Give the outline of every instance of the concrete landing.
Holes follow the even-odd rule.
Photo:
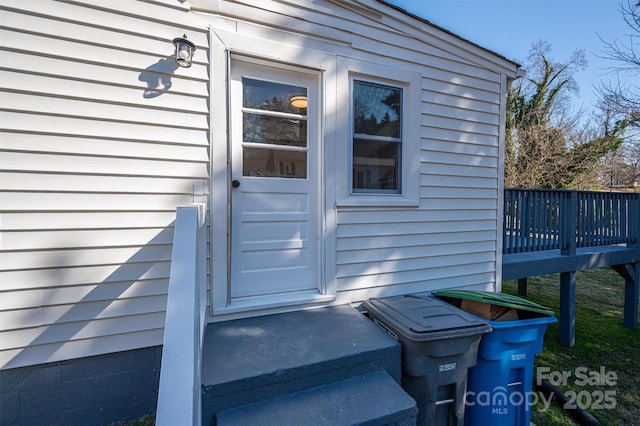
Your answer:
[[[210,324],[206,327],[203,357],[203,424],[211,424],[217,413],[227,409],[270,399],[348,380],[384,370],[395,383],[399,384],[401,375],[400,346],[395,340],[351,306],[339,306]]]

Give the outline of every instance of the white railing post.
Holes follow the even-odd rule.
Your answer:
[[[201,383],[200,376],[202,345],[204,328],[205,256],[204,248],[206,243],[204,237],[205,205],[193,205],[177,209],[174,233],[164,335],[156,420],[157,426],[192,425],[201,425]]]

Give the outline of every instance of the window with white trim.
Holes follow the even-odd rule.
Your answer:
[[[418,207],[420,203],[420,164],[422,101],[421,97],[422,77],[421,73],[339,56],[337,75],[337,105],[346,107],[337,115],[337,151],[335,172],[337,188],[336,205],[346,207]]]

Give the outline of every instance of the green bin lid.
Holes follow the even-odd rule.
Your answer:
[[[485,291],[471,290],[439,290],[431,293],[435,296],[440,297],[460,299],[507,307],[515,309],[530,311],[548,315],[554,315],[554,312],[548,308],[520,297],[504,293],[498,293]]]

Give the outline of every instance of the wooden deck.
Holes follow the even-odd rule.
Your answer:
[[[502,271],[504,280],[520,279],[535,276],[560,273],[640,262],[640,247],[614,246],[597,246],[577,249],[574,255],[562,255],[560,250],[551,250],[503,255]]]
[[[637,328],[640,290],[640,193],[600,193],[575,191],[506,189],[505,193],[502,280],[518,279],[519,294],[526,295],[527,278],[546,274],[560,274],[560,342],[567,346],[575,345],[575,305],[576,271],[611,266],[625,281],[624,324],[630,328]]]

